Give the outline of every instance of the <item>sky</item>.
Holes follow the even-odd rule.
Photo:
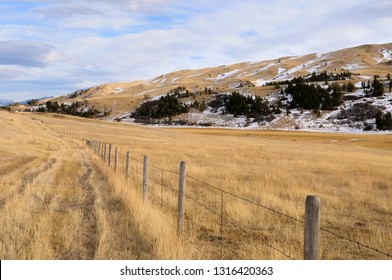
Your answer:
[[[48,96],[57,96],[106,83],[152,79],[159,75],[183,69],[194,69],[224,65],[247,61],[257,61],[318,52],[326,52],[366,44],[392,43],[392,0],[349,0],[343,1],[327,0],[299,1],[281,0],[101,0],[68,0],[8,1],[0,0],[0,98],[17,101]]]

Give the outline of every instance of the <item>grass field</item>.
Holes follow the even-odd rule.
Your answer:
[[[0,258],[5,259],[269,259],[303,258],[303,235],[304,203],[306,195],[319,195],[321,202],[321,233],[320,258],[325,259],[390,259],[392,244],[392,207],[390,203],[392,196],[392,139],[390,135],[357,135],[278,131],[252,131],[248,130],[152,128],[82,119],[58,115],[9,113],[0,111],[0,212]],[[123,169],[115,173],[80,140],[63,136],[64,132],[115,145],[122,154],[131,151],[133,172],[130,178],[124,180]],[[171,208],[163,205],[162,201],[175,205],[176,196],[153,182],[161,182],[174,189],[178,189],[178,170],[180,161],[187,162],[187,190],[185,236],[184,240],[176,240],[176,218]],[[159,197],[150,196],[146,204],[141,203],[141,162],[144,155],[149,155],[151,184],[149,189]]]

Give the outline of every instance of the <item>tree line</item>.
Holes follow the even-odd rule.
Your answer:
[[[294,79],[290,81],[284,92],[286,95],[290,95],[292,100],[289,105],[289,108],[298,108],[320,110],[318,109],[327,110],[332,110],[343,103],[342,97],[343,93],[342,87],[338,84],[334,83],[326,88],[321,87],[319,84],[306,84],[304,79],[301,77]]]
[[[54,113],[65,114],[82,117],[86,118],[90,118],[101,114],[101,112],[96,109],[92,106],[90,106],[86,107],[85,105],[80,102],[74,102],[69,105],[62,103],[59,104],[57,101],[46,101],[44,106],[40,106],[34,111],[39,112],[45,112]]]

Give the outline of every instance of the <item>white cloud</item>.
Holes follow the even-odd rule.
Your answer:
[[[246,0],[242,1],[226,0],[210,1],[206,0],[192,1],[166,0],[82,0],[78,1],[64,0],[40,1],[29,1],[34,4],[32,8],[14,15],[7,15],[0,31],[1,39],[10,42],[19,42],[16,48],[10,47],[10,43],[0,44],[0,64],[16,64],[22,68],[12,68],[21,81],[35,79],[37,84],[42,83],[43,91],[50,90],[44,82],[49,79],[53,82],[49,85],[56,93],[61,87],[65,93],[73,91],[77,85],[97,84],[125,80],[148,79],[161,74],[186,68],[198,68],[253,60],[272,59],[282,56],[331,51],[342,48],[368,43],[384,43],[392,37],[390,10],[392,6],[390,1],[351,0],[343,1],[334,0],[330,1]],[[36,67],[30,70],[29,77],[23,75],[25,67]],[[8,75],[0,70],[0,79],[5,80]]]
[[[9,41],[4,41],[0,42],[0,64],[7,65],[19,65],[27,67],[44,67],[55,62],[59,57],[59,52],[52,46],[48,44],[44,44],[40,43],[21,40],[13,40]]]
[[[71,3],[67,2],[65,3],[52,5],[47,7],[41,7],[35,9],[31,12],[41,14],[45,16],[52,17],[67,17],[77,15],[92,15],[101,14],[103,13],[99,10],[87,5],[76,3],[71,2]]]
[[[83,81],[79,83],[74,84],[74,87],[81,89],[84,89],[100,85],[96,82],[88,81],[84,80],[86,81]]]

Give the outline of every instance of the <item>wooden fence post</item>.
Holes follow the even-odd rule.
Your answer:
[[[111,165],[112,150],[112,144],[109,144],[109,148],[108,163],[109,168]]]
[[[143,202],[144,204],[147,200],[148,196],[148,156],[144,156],[143,173]]]
[[[182,237],[184,220],[185,206],[185,194],[186,174],[186,163],[185,161],[181,161],[180,165],[179,184],[178,205],[178,238]]]
[[[319,245],[320,223],[320,219],[319,215],[320,211],[320,201],[318,196],[306,196],[305,217],[305,225],[304,248],[304,260],[318,260],[319,256]]]
[[[115,156],[114,167],[114,171],[117,172],[118,166],[118,147],[116,147],[115,150]]]
[[[98,142],[98,154],[97,152],[98,158],[101,153],[101,142]]]
[[[106,154],[107,150],[106,152],[107,146],[108,145],[104,144],[103,149],[103,161],[106,162]]]
[[[129,178],[130,174],[130,152],[128,151],[126,155],[126,178]]]

